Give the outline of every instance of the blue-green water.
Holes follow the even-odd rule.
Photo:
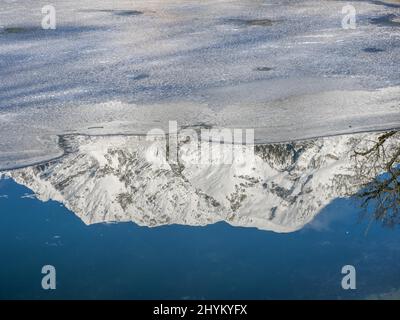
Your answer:
[[[22,197],[32,192],[8,179],[0,181],[0,196],[0,299],[7,299],[68,299],[95,298],[126,299],[215,299],[291,299],[330,298],[337,299],[364,298],[389,292],[394,296],[400,287],[400,232],[373,224],[366,236],[365,232],[368,221],[360,220],[353,202],[345,199],[337,199],[324,209],[312,224],[300,231],[288,234],[281,234],[248,228],[232,227],[223,222],[205,227],[171,226],[154,228],[140,227],[130,223],[85,225],[74,214],[58,203],[51,201],[44,203],[36,199]],[[357,290],[343,290],[341,286],[341,267],[348,264],[354,265],[357,271]],[[54,265],[57,272],[57,289],[45,291],[41,287],[41,267],[48,264]]]

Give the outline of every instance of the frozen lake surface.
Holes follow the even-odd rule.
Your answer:
[[[208,125],[216,127],[255,128],[257,142],[272,142],[356,132],[396,128],[400,125],[399,8],[398,2],[368,1],[249,1],[245,0],[215,1],[152,0],[134,1],[58,1],[52,2],[57,11],[57,30],[41,30],[42,1],[9,1],[0,3],[0,169],[12,168],[56,157],[63,151],[57,146],[57,134],[88,133],[93,134],[120,133],[143,134],[154,128],[166,129],[170,119],[182,126]],[[356,8],[357,28],[346,30],[342,28],[342,7],[349,4]]]

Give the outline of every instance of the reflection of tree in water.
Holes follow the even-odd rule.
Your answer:
[[[357,195],[361,200],[366,213],[372,212],[371,221],[374,219],[381,222],[386,226],[392,227],[400,223],[400,135],[400,131],[391,131],[378,136],[377,140],[368,142],[367,144],[357,148],[353,155],[355,160],[355,168],[357,177],[361,183],[361,188]]]

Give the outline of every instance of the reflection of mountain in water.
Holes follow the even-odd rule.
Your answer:
[[[87,224],[118,221],[132,221],[140,225],[155,226],[170,224],[203,225],[223,221],[235,226],[252,227],[279,232],[291,232],[301,228],[315,217],[321,209],[334,199],[356,193],[381,172],[385,172],[385,167],[377,165],[383,158],[378,157],[373,161],[363,155],[355,157],[355,150],[369,150],[383,133],[367,133],[348,136],[339,136],[292,143],[255,146],[255,160],[241,163],[225,164],[198,164],[185,161],[195,153],[188,140],[181,142],[179,151],[182,162],[177,165],[170,165],[165,156],[166,150],[165,140],[146,141],[146,137],[130,136],[81,136],[77,135],[63,136],[59,141],[70,151],[61,159],[44,164],[7,172],[15,181],[32,189],[41,201],[52,199],[63,203]],[[394,150],[398,147],[399,136],[395,134],[387,142],[387,150]]]

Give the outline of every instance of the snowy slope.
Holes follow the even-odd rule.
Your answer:
[[[354,164],[351,156],[355,150],[376,139],[378,134],[373,133],[325,138],[285,144],[255,145],[255,158],[225,164],[218,162],[201,164],[191,160],[195,152],[190,142],[180,143],[180,163],[172,164],[166,159],[166,144],[164,140],[147,141],[144,137],[132,136],[102,136],[94,137],[77,135],[63,136],[61,142],[68,153],[65,157],[46,164],[10,171],[6,174],[17,182],[30,188],[41,201],[54,200],[62,203],[88,224],[104,222],[132,221],[138,224],[152,227],[167,224],[202,225],[223,221],[235,226],[252,227],[279,232],[291,232],[299,229],[309,222],[333,199],[347,195],[358,190],[360,181],[353,170]],[[214,149],[213,154],[225,156]],[[212,148],[217,148],[219,144],[212,144]],[[365,166],[372,165],[366,162]]]

